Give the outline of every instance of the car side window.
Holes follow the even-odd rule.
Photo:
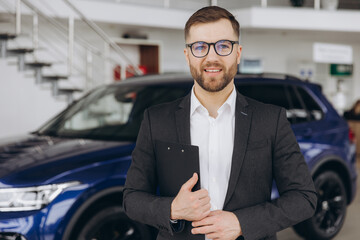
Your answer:
[[[285,85],[275,84],[250,83],[246,83],[244,84],[237,84],[236,86],[239,92],[246,96],[261,102],[275,105],[283,107],[286,109],[290,109],[289,100],[286,92]]]
[[[145,109],[155,105],[167,102],[170,102],[175,100],[186,95],[190,90],[192,86],[149,86],[140,91],[139,91],[127,125],[123,130],[129,133],[126,134],[131,136],[136,137],[139,131]]]
[[[301,98],[299,93],[298,92],[295,87],[291,86],[288,87],[289,97],[290,95],[291,108],[287,109],[287,115],[289,119],[290,117],[292,124],[294,124],[301,123],[310,121],[309,114],[306,108],[304,103]]]
[[[317,121],[322,119],[324,114],[321,108],[317,102],[314,99],[306,90],[301,87],[297,87],[296,89],[299,94],[300,100],[301,98],[307,110],[308,118],[309,121]]]
[[[145,110],[151,106],[167,102],[170,102],[184,96],[189,92],[191,88],[186,86],[148,86],[138,93],[137,101],[136,101],[132,112],[132,116],[140,115],[142,117]]]
[[[276,105],[285,108],[287,111],[287,118],[291,124],[296,123],[296,117],[294,116],[293,105],[291,101],[291,96],[287,90],[288,86],[281,84],[275,84],[253,83],[246,83],[244,84],[238,84],[236,85],[239,92],[246,96],[256,100],[264,103]]]
[[[317,120],[321,119],[323,114],[320,107],[314,100],[303,88],[285,84],[256,83],[249,83],[239,84],[238,82],[237,87],[239,92],[248,97],[252,98],[261,102],[276,105],[282,107],[286,109],[287,118],[291,124],[295,124]]]

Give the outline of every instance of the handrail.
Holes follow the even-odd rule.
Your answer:
[[[67,34],[68,30],[62,25],[52,18],[49,17],[41,11],[35,6],[30,2],[27,0],[21,0],[22,2],[23,3],[33,11],[40,16],[46,19],[49,23],[53,25],[58,32],[66,39],[67,39]],[[81,42],[81,44],[87,48],[88,48],[94,53],[100,56],[102,56],[102,55],[101,51],[95,48],[90,44],[83,40],[82,38],[76,37],[79,42]]]
[[[90,20],[85,17],[74,5],[73,11],[80,15],[83,21],[92,26],[93,31],[106,41],[105,42],[112,47],[115,51],[120,57],[121,61],[127,62],[135,67],[128,70],[136,75],[142,75],[141,71],[136,64],[135,64],[129,59],[118,45],[113,41],[94,23]],[[36,6],[28,0],[22,0],[20,1],[30,9],[37,15],[45,19],[49,23],[54,26],[54,28],[60,35],[65,41],[69,39],[69,33],[68,29],[61,24],[55,19],[50,17],[42,11]],[[75,34],[75,38],[82,47],[94,54],[112,63],[119,64],[119,60],[112,57],[100,50],[88,43],[87,41]],[[69,67],[69,74],[71,74],[71,70]],[[104,34],[99,34],[102,32]]]
[[[142,75],[142,71],[138,68],[139,67],[130,60],[126,55],[120,47],[112,40],[111,39],[101,28],[92,21],[85,16],[76,6],[72,4],[70,0],[62,0],[66,3],[76,12],[85,23],[89,25],[90,29],[91,28],[108,44],[120,55],[124,58],[125,58],[127,62],[131,63],[135,70],[136,75]]]
[[[16,26],[15,31],[16,35],[19,35],[21,32],[21,9],[20,4],[21,6],[21,0],[17,0],[16,3]]]

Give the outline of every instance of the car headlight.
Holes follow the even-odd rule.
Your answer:
[[[6,188],[0,189],[0,212],[28,211],[34,210],[38,210],[44,207],[54,200],[63,190],[69,187],[74,186],[80,184],[79,182],[68,182],[64,183],[47,185],[33,187],[19,188]]]

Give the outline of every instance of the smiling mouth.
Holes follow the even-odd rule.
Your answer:
[[[205,72],[214,73],[220,72],[222,70],[220,69],[215,69],[217,70],[213,69],[204,69]]]

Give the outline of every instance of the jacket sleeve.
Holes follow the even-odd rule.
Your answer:
[[[157,186],[156,167],[156,162],[153,143],[152,139],[150,119],[148,110],[146,110],[144,116],[137,139],[136,146],[132,154],[132,162],[127,174],[123,199],[123,206],[126,214],[132,219],[145,224],[150,225],[162,231],[166,231],[172,235],[174,230],[170,222],[170,210],[173,199],[172,197],[161,197],[156,195]]]
[[[272,160],[273,162],[273,175],[279,191],[280,197],[272,201],[262,203],[257,205],[242,209],[235,210],[234,213],[237,217],[240,223],[242,229],[244,240],[250,240],[261,239],[273,235],[277,232],[312,217],[315,211],[317,200],[316,191],[307,165],[301,153],[294,134],[289,123],[286,118],[286,113],[284,108],[279,111],[275,137],[273,144]]]

